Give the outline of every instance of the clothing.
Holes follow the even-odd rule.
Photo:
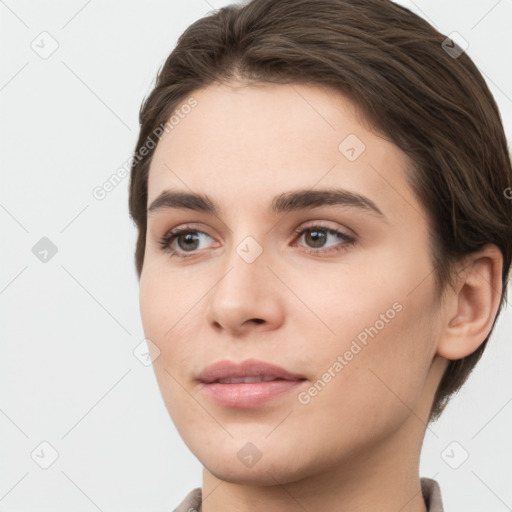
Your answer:
[[[441,491],[437,481],[429,478],[422,477],[420,480],[423,497],[427,508],[428,512],[444,512],[441,496]],[[178,507],[172,512],[202,512],[202,488],[197,488],[189,492],[189,493]]]

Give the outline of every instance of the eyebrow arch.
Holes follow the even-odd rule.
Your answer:
[[[273,198],[270,208],[271,213],[281,213],[332,205],[342,205],[357,208],[374,214],[384,219],[385,215],[372,200],[365,196],[345,189],[332,188],[332,189],[317,190],[303,189],[283,193]],[[207,195],[171,190],[164,190],[151,204],[147,210],[149,214],[164,209],[187,209],[219,215],[220,210]]]

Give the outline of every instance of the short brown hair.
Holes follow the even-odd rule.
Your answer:
[[[131,170],[129,208],[138,229],[135,262],[137,273],[140,279],[145,251],[148,172],[155,145],[141,157],[141,150],[167,121],[178,106],[195,91],[216,82],[235,81],[309,84],[333,89],[353,101],[369,123],[406,153],[412,163],[407,176],[411,187],[428,215],[430,228],[430,246],[438,293],[442,294],[446,285],[453,283],[453,264],[489,243],[495,244],[503,254],[503,288],[498,311],[490,332],[478,349],[466,357],[450,361],[435,396],[430,419],[437,419],[450,397],[462,386],[482,354],[506,299],[512,248],[512,202],[505,192],[511,189],[511,163],[499,110],[482,76],[469,56],[419,16],[388,0],[253,0],[249,3],[224,7],[195,22],[183,33],[158,73],[154,88],[142,104],[140,112],[140,133]]]

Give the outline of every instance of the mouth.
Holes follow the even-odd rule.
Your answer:
[[[238,408],[250,408],[260,406],[273,399],[300,386],[306,380],[304,376],[291,372],[273,364],[252,359],[237,363],[226,360],[217,362],[207,367],[199,374],[198,379],[202,384],[202,388],[209,399],[218,405],[225,407]]]

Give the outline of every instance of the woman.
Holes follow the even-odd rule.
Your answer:
[[[429,422],[438,418],[450,397],[459,390],[482,354],[505,301],[512,246],[511,164],[498,108],[482,77],[462,47],[408,10],[385,0],[254,0],[244,5],[230,5],[194,23],[185,32],[160,71],[154,88],[141,107],[141,128],[131,172],[130,213],[138,228],[135,262],[140,282],[141,317],[164,402],[182,438],[204,467],[202,487],[192,490],[176,510],[209,512],[322,510],[438,512],[443,510],[438,482],[418,476],[421,445]]]

